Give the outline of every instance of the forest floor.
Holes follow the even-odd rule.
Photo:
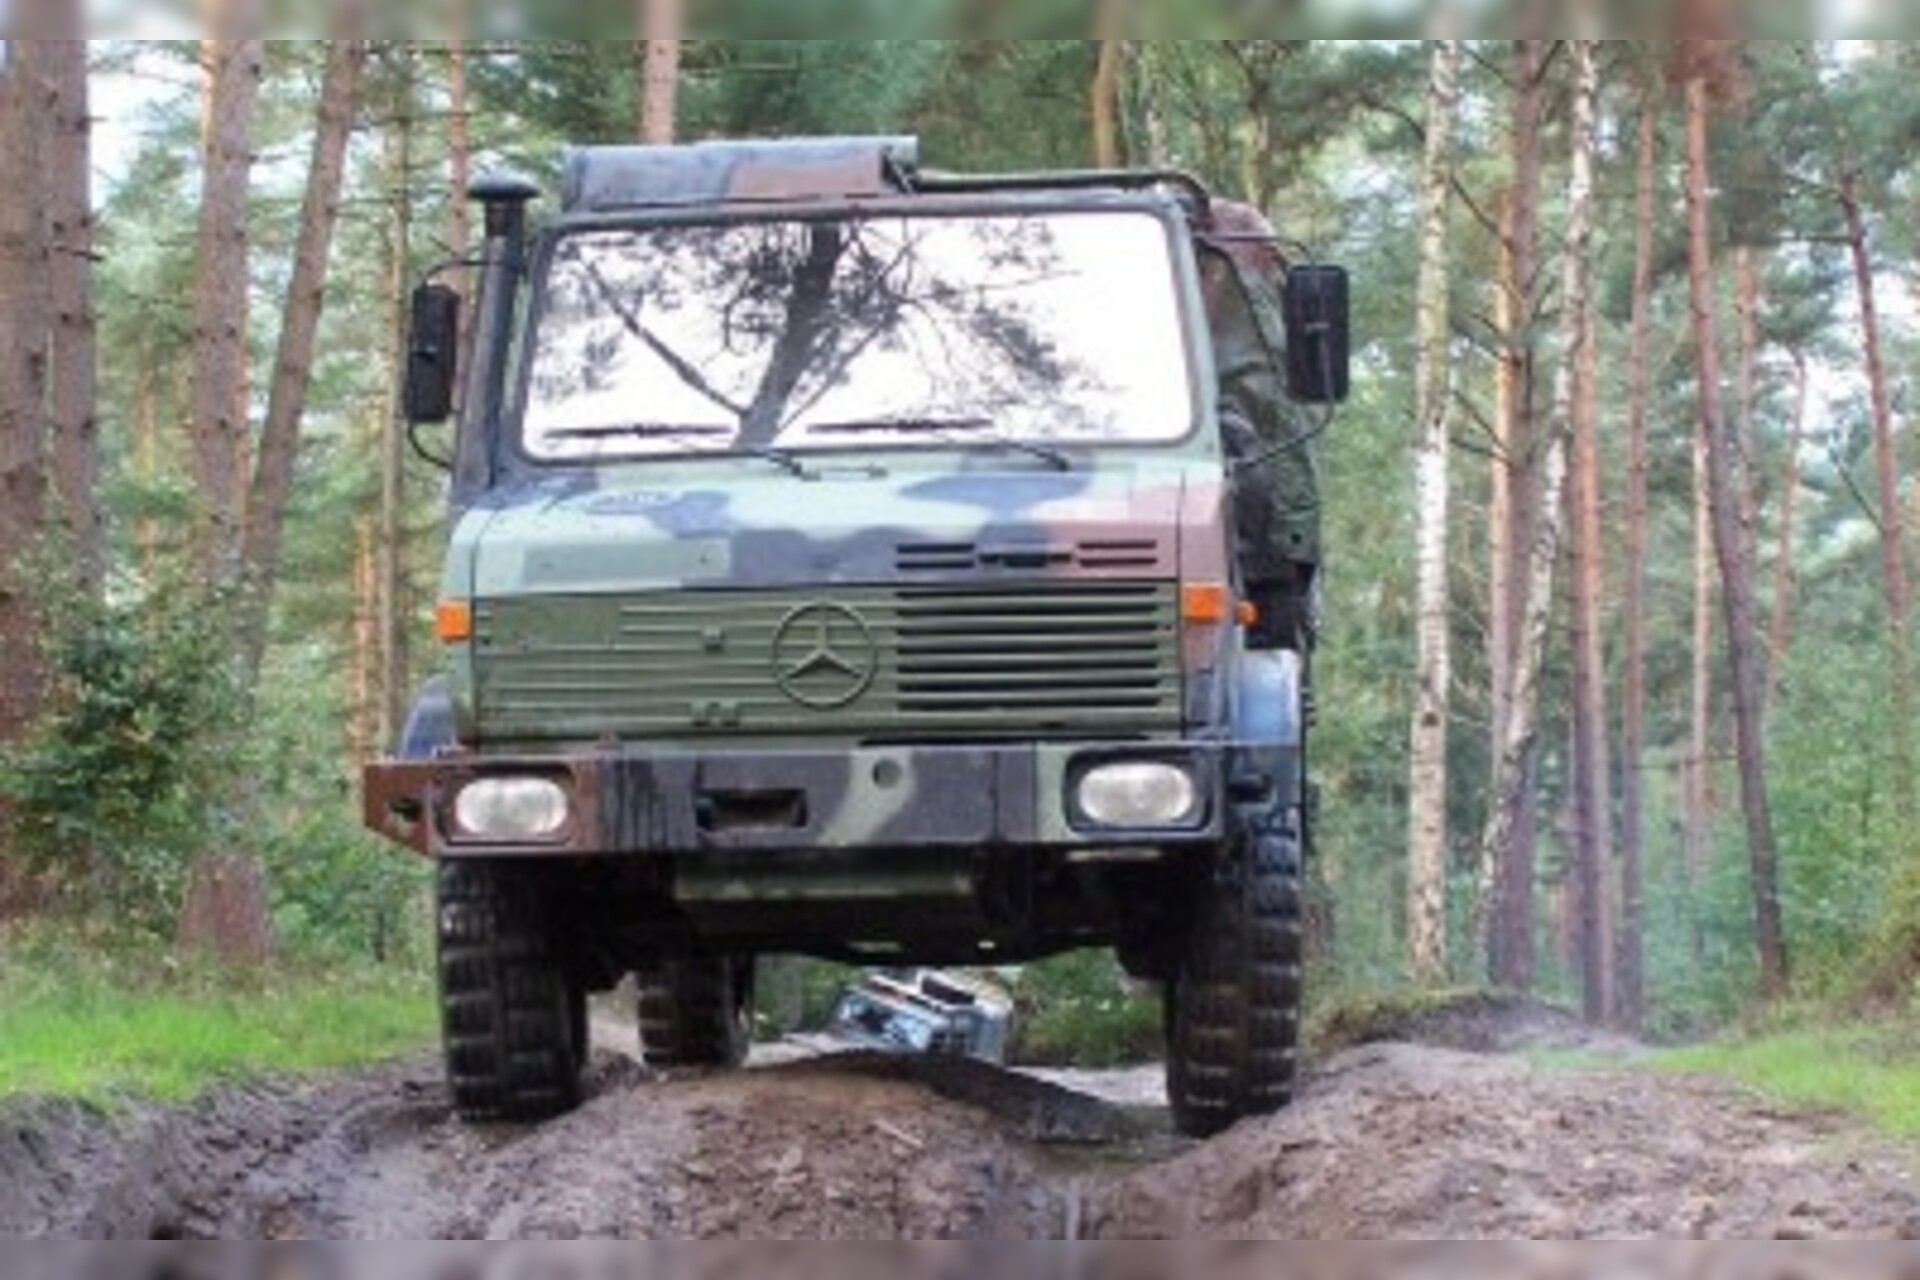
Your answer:
[[[467,1127],[452,1120],[432,1062],[405,1062],[307,1083],[224,1087],[191,1107],[109,1115],[73,1104],[13,1104],[0,1119],[0,1235],[118,1239],[946,1238],[951,1239],[1920,1239],[1919,1153],[1881,1141],[1840,1118],[1787,1114],[1724,1084],[1640,1070],[1631,1047],[1591,1036],[1544,1009],[1479,1002],[1411,1019],[1388,1040],[1343,1048],[1314,1065],[1295,1108],[1200,1145],[1172,1135],[1154,1073],[1020,1075],[976,1064],[833,1056],[779,1061],[737,1075],[658,1077],[608,1046],[626,1030],[601,1022],[588,1103],[574,1115],[537,1127]]]

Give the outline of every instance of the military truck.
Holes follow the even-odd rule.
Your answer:
[[[1007,966],[1082,947],[1112,947],[1131,974],[1164,984],[1171,1106],[1180,1129],[1203,1135],[1290,1100],[1302,990],[1302,870],[1308,836],[1304,751],[1314,563],[1311,446],[1347,383],[1346,276],[1283,247],[1260,220],[1174,172],[959,176],[922,169],[915,140],[880,138],[591,149],[570,154],[557,212],[533,225],[538,186],[507,175],[475,183],[487,227],[472,306],[436,280],[415,294],[406,411],[416,425],[457,419],[449,458],[452,526],[436,619],[446,673],[423,690],[394,756],[365,770],[366,823],[437,863],[439,976],[447,1076],[456,1110],[468,1119],[539,1118],[577,1105],[587,1044],[586,996],[636,975],[644,1058],[661,1067],[730,1067],[746,1055],[756,959],[793,953],[872,967]]]

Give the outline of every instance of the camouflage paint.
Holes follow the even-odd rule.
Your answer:
[[[983,868],[998,857],[1094,850],[1212,850],[1224,839],[1224,777],[1240,754],[1230,719],[1235,628],[1179,622],[1181,585],[1235,582],[1236,489],[1217,421],[1221,380],[1267,441],[1296,421],[1272,375],[1273,315],[1260,313],[1257,330],[1209,332],[1188,204],[1165,194],[1065,191],[1024,195],[1020,208],[1146,208],[1167,222],[1184,299],[1199,429],[1176,446],[1075,449],[1070,472],[1007,451],[938,447],[804,455],[805,478],[753,457],[659,460],[590,468],[543,468],[518,454],[498,405],[469,405],[464,432],[493,431],[482,483],[464,471],[442,594],[474,604],[480,638],[448,649],[463,746],[437,763],[372,765],[367,772],[366,823],[428,856],[614,856],[671,862],[678,904],[703,912],[789,899],[908,903],[981,899]],[[779,695],[782,632],[810,609],[879,616],[916,592],[983,591],[1013,607],[1107,587],[1136,587],[1154,597],[1154,634],[1170,643],[1170,698],[1077,725],[1011,713],[901,743],[874,740],[917,729],[898,709],[898,671],[889,652],[854,696],[815,708]],[[1007,195],[901,197],[885,179],[899,157],[886,142],[849,152],[827,148],[787,165],[754,148],[629,149],[571,163],[568,222],[616,226],[634,210],[693,205],[722,216],[832,215],[877,182],[870,207],[1006,210]],[[613,686],[592,687],[565,723],[527,728],[490,719],[489,682],[545,646],[577,675],[620,649],[624,625],[671,616],[662,665],[637,668],[647,681],[673,685],[654,705],[685,704],[667,717],[621,719]],[[1145,756],[1189,760],[1212,801],[1201,825],[1182,832],[1092,832],[1077,827],[1068,792],[1088,763]],[[561,780],[574,804],[571,825],[553,841],[525,848],[476,843],[452,831],[452,797],[473,778],[530,773]],[[701,662],[743,652],[755,686],[734,698],[701,696]],[[1271,265],[1234,243],[1228,255],[1258,307],[1271,299]],[[1297,784],[1298,747],[1267,745],[1262,757]],[[1287,452],[1283,463],[1311,495],[1311,453]],[[1317,527],[1303,526],[1284,546],[1317,554]],[[875,931],[910,935],[909,914]],[[1230,210],[1219,231],[1246,231]]]

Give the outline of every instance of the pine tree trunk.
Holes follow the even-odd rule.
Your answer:
[[[1490,569],[1489,665],[1492,682],[1492,806],[1507,792],[1519,796],[1518,810],[1499,819],[1506,834],[1498,844],[1483,843],[1483,855],[1500,859],[1489,867],[1493,885],[1489,937],[1490,968],[1495,984],[1518,993],[1532,991],[1536,975],[1535,909],[1538,809],[1533,787],[1537,750],[1532,731],[1519,735],[1521,754],[1513,763],[1518,777],[1501,777],[1515,693],[1542,495],[1536,436],[1537,364],[1535,357],[1539,298],[1540,139],[1545,106],[1543,87],[1545,43],[1537,40],[1513,41],[1517,87],[1512,135],[1513,191],[1503,255],[1511,310],[1504,330],[1502,432],[1493,466],[1492,519],[1497,525]]]
[[[354,124],[361,75],[367,51],[365,40],[332,39],[319,102],[317,123],[256,470],[249,499],[242,559],[242,577],[248,588],[241,621],[241,656],[250,687],[263,659],[293,477],[324,302],[331,249],[338,218],[347,149]]]
[[[1914,775],[1912,661],[1910,639],[1912,597],[1904,546],[1905,516],[1891,396],[1885,368],[1875,283],[1857,172],[1848,172],[1841,182],[1840,197],[1859,299],[1863,348],[1871,402],[1879,496],[1879,531],[1882,568],[1882,586],[1888,638],[1889,685],[1892,696],[1891,744],[1894,768],[1893,788],[1901,829],[1912,831],[1916,817]]]
[[[87,42],[78,39],[46,42],[53,92],[52,143],[47,150],[51,247],[51,292],[54,317],[51,400],[54,490],[61,522],[84,590],[99,592],[104,574],[105,554],[97,488],[99,461],[96,331],[94,296],[91,123],[88,86]],[[68,17],[77,20],[77,11],[69,7]]]
[[[471,217],[468,193],[472,177],[471,128],[466,46],[457,40],[450,45],[448,80],[449,107],[448,126],[450,197],[448,208],[449,246],[456,260],[465,259],[471,244]]]
[[[0,279],[6,282],[0,290],[0,654],[0,745],[15,743],[37,718],[44,698],[43,669],[38,649],[38,614],[28,590],[33,580],[21,559],[43,536],[48,486],[46,394],[51,336],[47,324],[51,300],[46,174],[43,152],[51,95],[39,41],[14,41],[0,70]]]
[[[414,213],[411,189],[415,95],[412,52],[400,53],[400,97],[387,139],[392,223],[389,230],[388,296],[389,306],[389,409],[382,428],[380,513],[378,546],[377,703],[375,750],[386,750],[395,740],[405,716],[409,695],[406,487],[404,429],[393,409],[401,403],[404,377]]]
[[[1416,390],[1418,437],[1416,518],[1418,527],[1417,688],[1411,735],[1409,948],[1412,976],[1418,982],[1436,986],[1448,977],[1448,782],[1447,759],[1451,682],[1451,628],[1449,582],[1451,339],[1449,284],[1449,226],[1454,132],[1460,91],[1461,45],[1458,41],[1435,42],[1428,102],[1421,224]]]
[[[1168,169],[1174,166],[1161,59],[1156,50],[1156,41],[1131,41],[1133,73],[1145,126],[1148,166],[1157,169]]]
[[[1512,491],[1514,527],[1527,529],[1526,541],[1509,544],[1523,554],[1524,571],[1515,578],[1519,621],[1511,639],[1505,721],[1497,727],[1488,818],[1481,837],[1482,863],[1497,868],[1502,916],[1492,955],[1496,983],[1517,990],[1531,989],[1537,964],[1534,935],[1535,819],[1532,764],[1538,748],[1540,693],[1555,596],[1555,577],[1561,555],[1568,462],[1568,430],[1576,388],[1570,351],[1555,378],[1552,421],[1540,459],[1536,490],[1530,467],[1524,488],[1516,484]],[[1537,256],[1538,133],[1540,102],[1527,99],[1539,89],[1540,53],[1532,48],[1520,50],[1523,79],[1518,135],[1515,228],[1516,273],[1523,283],[1527,315],[1532,316]],[[1575,146],[1573,193],[1592,190],[1591,155]],[[1523,391],[1515,429],[1527,435],[1524,448],[1529,456],[1535,447],[1530,399]],[[1570,252],[1567,263],[1569,295],[1580,296],[1587,267]],[[1534,365],[1529,355],[1526,366],[1529,379]]]
[[[1644,923],[1645,840],[1644,789],[1647,652],[1647,585],[1650,359],[1654,275],[1658,109],[1651,89],[1643,102],[1639,126],[1636,213],[1636,241],[1629,367],[1630,386],[1624,624],[1625,646],[1622,699],[1621,846],[1622,869],[1617,1012],[1619,1024],[1630,1031],[1639,1031],[1645,1020]]]
[[[1720,569],[1738,760],[1756,919],[1756,943],[1766,997],[1782,999],[1791,987],[1778,884],[1778,857],[1768,798],[1760,709],[1762,680],[1751,575],[1745,560],[1734,475],[1733,449],[1721,405],[1713,288],[1710,209],[1709,88],[1702,72],[1696,69],[1686,83],[1688,127],[1687,199],[1690,301],[1698,364],[1699,407],[1708,453],[1708,481],[1714,545]]]
[[[1554,600],[1554,581],[1562,534],[1563,498],[1567,469],[1567,447],[1564,433],[1555,429],[1548,434],[1541,463],[1538,519],[1533,524],[1519,645],[1513,655],[1509,713],[1497,746],[1487,822],[1481,838],[1483,863],[1512,871],[1514,846],[1522,839],[1521,823],[1528,810],[1531,775],[1526,763],[1534,757],[1538,746],[1540,689]],[[1565,404],[1571,393],[1571,377],[1563,373],[1556,383],[1556,404]],[[1530,959],[1534,950],[1531,921],[1533,888],[1529,867],[1528,894],[1529,931],[1524,942]],[[1508,934],[1509,946],[1519,940]]]
[[[1716,603],[1716,575],[1712,525],[1708,441],[1704,422],[1696,423],[1692,452],[1693,523],[1693,587],[1689,743],[1682,769],[1682,878],[1690,945],[1696,972],[1706,963],[1704,924],[1699,905],[1699,891],[1711,873],[1713,809],[1714,614]]]
[[[650,145],[666,145],[676,141],[682,41],[679,37],[683,21],[681,0],[639,0],[639,20],[643,37],[639,52],[640,108],[637,126],[640,140]]]
[[[248,310],[248,192],[252,161],[252,123],[264,69],[264,42],[247,40],[203,40],[207,77],[203,142],[203,182],[197,241],[193,415],[194,474],[200,505],[199,553],[204,575],[209,583],[227,582],[237,570],[250,449],[247,403],[246,329]]]
[[[1746,560],[1751,567],[1759,564],[1760,515],[1758,486],[1759,434],[1759,365],[1762,343],[1760,316],[1762,304],[1762,271],[1755,248],[1743,245],[1735,249],[1735,295],[1739,363],[1736,371],[1737,423],[1735,442],[1738,465],[1737,484]]]
[[[377,753],[377,649],[378,577],[374,521],[365,515],[354,521],[352,640],[349,698],[351,711],[348,735],[349,768],[354,769]]]
[[[1574,780],[1580,944],[1586,1016],[1595,1024],[1611,1023],[1615,1011],[1613,935],[1611,790],[1606,707],[1606,669],[1602,623],[1603,569],[1597,404],[1598,350],[1592,293],[1595,161],[1599,83],[1594,41],[1572,41],[1575,74],[1573,163],[1569,194],[1565,297],[1567,340],[1564,357],[1571,369],[1570,410],[1572,505],[1572,635],[1574,678]]]
[[[1518,428],[1525,361],[1521,347],[1524,309],[1514,243],[1518,190],[1510,188],[1501,200],[1501,234],[1497,252],[1498,270],[1492,286],[1492,317],[1499,344],[1495,357],[1487,527],[1489,568],[1487,648],[1490,718],[1493,739],[1497,740],[1507,715],[1512,647],[1507,621],[1514,613],[1516,558],[1511,542],[1514,533],[1513,444]],[[1489,902],[1489,923],[1495,937],[1499,930],[1500,904]],[[1483,878],[1490,887],[1498,879],[1495,868],[1483,868]]]
[[[1796,349],[1791,353],[1795,366],[1796,406],[1787,446],[1787,458],[1780,500],[1779,533],[1771,618],[1768,635],[1769,674],[1767,704],[1771,709],[1777,702],[1789,649],[1796,579],[1797,525],[1799,493],[1802,481],[1801,447],[1804,441],[1811,393],[1808,365],[1805,354]]]
[[[1118,169],[1124,164],[1120,119],[1122,71],[1128,43],[1120,37],[1125,29],[1125,0],[1098,0],[1095,22],[1097,51],[1096,69],[1090,92],[1093,163],[1099,169]]]
[[[448,147],[449,157],[449,184],[452,195],[448,205],[448,243],[455,261],[463,261],[470,255],[472,242],[470,186],[472,181],[472,144],[466,45],[457,39],[450,46],[448,83],[449,103]],[[463,299],[458,364],[459,371],[470,370],[474,346],[477,293],[474,273],[463,270],[460,275]],[[465,398],[465,376],[456,379],[456,421]]]

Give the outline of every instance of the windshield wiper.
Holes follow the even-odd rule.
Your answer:
[[[841,422],[813,423],[807,426],[808,433],[837,434],[897,434],[901,435],[986,432],[992,432],[995,422],[987,417],[899,417]],[[1003,434],[988,434],[980,438],[980,443],[1021,452],[1042,460],[1059,471],[1072,471],[1074,466],[1072,459],[1064,452],[1046,445]]]
[[[721,436],[730,436],[734,434],[733,428],[720,425],[638,422],[634,423],[585,427],[552,429],[544,433],[547,437],[566,439],[607,439],[623,437],[666,439]]]
[[[712,424],[638,423],[556,429],[546,433],[549,437],[568,439],[607,439],[625,437],[667,440],[724,437],[736,434],[733,428]],[[712,457],[749,456],[767,460],[801,479],[817,478],[812,470],[785,451],[769,446],[743,446],[724,450],[700,451],[687,450],[684,456],[708,456]]]
[[[774,447],[766,446],[743,446],[722,452],[714,456],[749,456],[762,459],[777,465],[796,477],[805,480],[819,479],[819,474],[788,452]]]

